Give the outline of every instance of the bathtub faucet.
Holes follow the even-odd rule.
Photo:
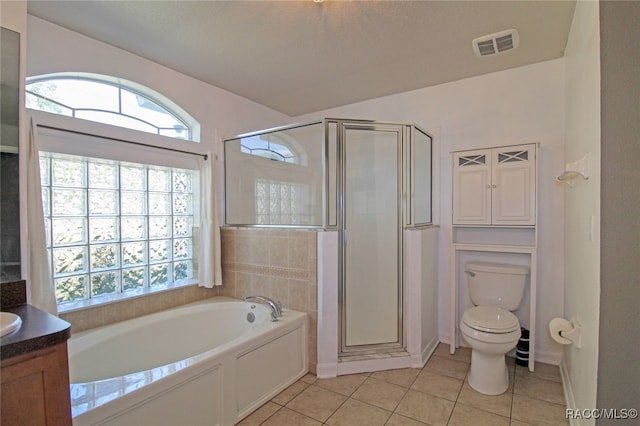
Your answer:
[[[269,305],[272,309],[271,316],[271,321],[278,321],[278,318],[282,316],[282,308],[280,302],[277,302],[272,299],[265,296],[253,295],[255,296],[247,296],[242,299],[247,302],[254,301],[258,301]]]

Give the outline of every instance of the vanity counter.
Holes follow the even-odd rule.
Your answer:
[[[0,305],[3,312],[8,312],[18,315],[22,321],[21,326],[15,331],[0,338],[0,361],[9,358],[56,345],[70,339],[70,323],[26,303],[26,287],[24,281],[9,283],[3,283],[1,297],[2,301]]]

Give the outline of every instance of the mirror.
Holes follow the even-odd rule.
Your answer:
[[[20,34],[2,27],[0,37],[1,59],[0,64],[1,92],[0,180],[0,282],[15,281],[21,279],[20,250],[20,222],[19,199],[19,158],[18,154],[19,140],[19,113],[20,67],[19,63],[20,53]]]

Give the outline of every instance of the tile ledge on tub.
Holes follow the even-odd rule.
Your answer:
[[[161,293],[182,289],[189,287],[194,287],[198,285],[196,282],[189,282],[189,283],[166,285],[154,287],[147,287],[133,292],[121,293],[105,295],[86,300],[77,301],[58,305],[58,313],[63,314],[75,312],[97,307],[103,306],[128,300],[132,300]]]

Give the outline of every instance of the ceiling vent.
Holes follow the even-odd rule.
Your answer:
[[[474,39],[472,43],[474,51],[478,56],[488,56],[509,51],[517,47],[519,43],[519,38],[517,30],[513,29],[503,31]]]

